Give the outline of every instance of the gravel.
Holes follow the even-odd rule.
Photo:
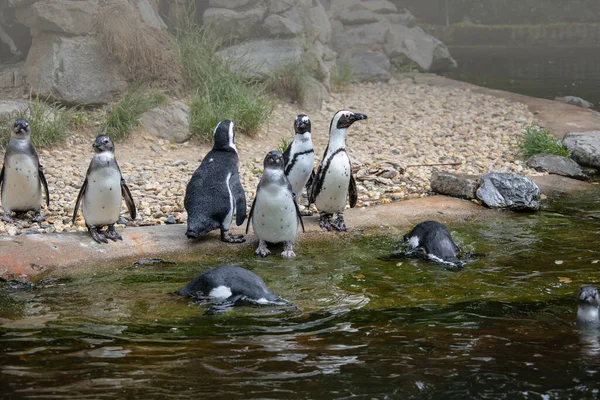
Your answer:
[[[335,112],[344,109],[365,113],[370,119],[355,123],[348,131],[347,148],[357,180],[359,195],[357,208],[426,196],[430,193],[429,179],[434,168],[455,173],[480,174],[488,172],[514,172],[530,175],[541,174],[528,168],[518,156],[518,142],[525,126],[536,121],[534,115],[522,104],[461,89],[417,84],[410,79],[397,78],[387,83],[364,83],[353,85],[343,93],[334,93],[321,111],[309,113],[292,104],[278,104],[270,120],[255,138],[237,134],[236,143],[240,157],[241,180],[246,192],[248,208],[251,204],[262,170],[263,159],[267,152],[278,147],[282,137],[293,139],[293,122],[297,114],[306,113],[311,117],[313,130],[312,134],[317,160],[321,158],[327,144],[329,123]],[[138,130],[130,138],[116,144],[116,157],[138,207],[138,217],[134,222],[122,217],[116,227],[184,223],[187,218],[183,205],[187,182],[212,144],[191,142],[173,144]],[[48,150],[39,151],[50,189],[50,207],[42,210],[47,219],[41,224],[30,222],[30,218],[17,217],[13,223],[0,222],[0,234],[18,234],[72,231],[87,231],[82,216],[78,217],[75,225],[70,224],[74,204],[93,152],[91,145],[97,132],[73,133],[64,145]],[[439,163],[452,165],[434,167],[421,165]],[[121,215],[128,217],[124,206]],[[307,201],[300,199],[301,206]]]

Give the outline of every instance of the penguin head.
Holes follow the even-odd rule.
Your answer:
[[[283,169],[284,167],[284,161],[282,153],[276,150],[271,150],[267,155],[264,160],[264,169],[271,168],[279,169]]]
[[[217,125],[214,131],[214,144],[213,149],[218,150],[227,150],[232,149],[237,152],[237,150],[234,142],[235,140],[234,125],[233,121],[229,120],[221,120]]]
[[[310,119],[307,115],[301,114],[296,117],[296,119],[294,125],[295,133],[298,134],[303,134],[307,132],[311,132],[311,123]]]
[[[339,110],[334,116],[331,123],[331,128],[335,127],[337,129],[346,129],[350,127],[353,123],[359,120],[363,120],[367,119],[367,115],[360,113],[356,113],[346,110]]]
[[[579,291],[578,300],[580,304],[585,304],[585,303],[596,306],[600,306],[600,297],[598,292],[596,288],[592,286],[582,286]]]
[[[114,151],[114,146],[110,138],[106,135],[99,135],[95,140],[92,146],[96,152],[113,151]]]
[[[17,119],[14,124],[13,127],[13,136],[22,138],[27,137],[29,137],[31,133],[31,128],[27,121],[24,119]]]

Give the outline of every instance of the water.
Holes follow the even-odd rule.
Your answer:
[[[596,109],[600,108],[600,47],[569,47],[565,46],[555,47],[509,47],[495,46],[475,47],[450,47],[451,54],[458,61],[458,68],[446,75],[454,79],[473,83],[478,85],[541,98],[553,99],[559,97],[572,95],[580,97],[594,104]]]
[[[327,252],[321,246],[298,246],[298,257],[293,261],[215,256],[209,261],[179,265],[161,264],[134,268],[121,266],[65,281],[47,281],[44,286],[33,288],[4,286],[0,293],[0,396],[6,398],[249,398],[308,399],[329,398],[429,398],[433,399],[484,398],[599,398],[600,332],[580,332],[575,325],[575,299],[579,286],[599,282],[600,197],[597,192],[578,202],[549,204],[549,211],[535,215],[507,213],[494,220],[448,224],[459,244],[469,251],[487,254],[455,272],[421,260],[380,261],[397,245],[394,236],[356,236],[336,242]],[[237,308],[222,316],[203,316],[205,309],[187,299],[168,294],[208,267],[233,261],[261,275],[274,292],[295,303],[302,312],[279,308]]]

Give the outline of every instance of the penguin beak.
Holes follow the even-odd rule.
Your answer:
[[[364,120],[368,119],[367,115],[366,114],[358,113],[354,113],[352,117],[351,118],[352,122],[358,121],[360,120]]]

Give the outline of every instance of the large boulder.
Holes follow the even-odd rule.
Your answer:
[[[470,200],[476,198],[476,191],[481,179],[479,176],[460,174],[454,174],[438,171],[434,171],[431,180],[431,190],[437,193]]]
[[[94,16],[98,8],[98,1],[92,0],[42,0],[26,6],[22,6],[16,9],[15,15],[17,20],[32,30],[32,36],[36,36],[42,32],[48,31],[53,32],[63,33],[71,35],[85,35],[91,32],[93,28],[93,22]]]
[[[583,171],[581,167],[571,158],[555,155],[545,154],[541,154],[532,157],[527,160],[527,165],[532,168],[541,171],[564,176],[576,179],[585,180],[589,179]]]
[[[142,125],[146,132],[156,137],[166,139],[173,142],[180,143],[187,141],[192,136],[189,127],[189,107],[184,103],[179,101],[175,101],[169,104],[155,108],[143,114],[140,119]]]
[[[109,103],[127,88],[128,84],[118,65],[112,63],[105,57],[100,43],[92,36],[63,36],[52,33],[46,33],[35,38],[24,65],[24,73],[27,82],[33,93],[68,104],[96,105]]]
[[[395,24],[388,29],[384,49],[388,57],[392,60],[397,57],[407,57],[419,65],[424,70],[431,72],[441,72],[451,70],[457,66],[456,62],[451,56],[447,47],[440,41],[436,38],[428,34],[418,27],[411,27]]]
[[[350,64],[352,68],[354,78],[360,81],[388,81],[391,77],[391,65],[389,60],[383,53],[366,51],[364,52],[355,53],[350,59]]]
[[[537,185],[530,179],[519,174],[509,173],[487,173],[482,176],[482,182],[476,193],[478,199],[491,208],[507,208],[514,211],[536,211],[540,209],[541,192]]]
[[[160,16],[155,8],[150,4],[149,0],[137,0],[137,7],[140,14],[141,20],[146,24],[156,29],[162,30],[167,28],[166,24]]]
[[[299,35],[303,30],[303,26],[291,20],[276,14],[271,14],[264,20],[262,26],[268,36],[281,37],[286,37]]]
[[[18,101],[14,100],[5,100],[0,102],[0,120],[4,120],[11,119],[15,118],[16,115],[21,112],[28,109],[28,102],[19,100]]]
[[[267,9],[266,7],[258,7],[239,10],[235,10],[227,8],[209,8],[204,12],[203,17],[204,24],[212,26],[216,33],[220,36],[226,38],[247,38],[255,36],[259,31],[259,27],[265,16]]]
[[[591,167],[596,169],[600,169],[600,131],[590,131],[586,132],[574,132],[566,134],[563,139],[563,143],[571,153],[571,158],[581,165]]]

